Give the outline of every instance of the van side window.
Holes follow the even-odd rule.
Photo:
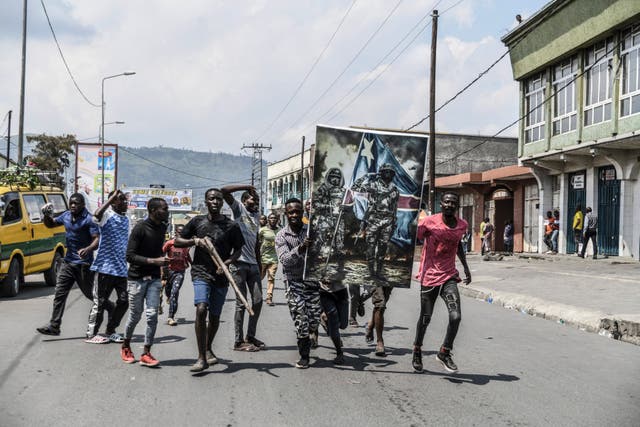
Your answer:
[[[53,204],[54,210],[54,216],[56,216],[68,209],[67,204],[65,198],[62,194],[47,194],[47,198],[49,202]]]
[[[2,221],[3,225],[16,222],[22,218],[22,214],[20,206],[20,201],[16,193],[10,193],[6,195],[7,203]]]
[[[32,223],[42,222],[42,218],[41,207],[47,203],[43,194],[24,194],[23,198],[29,218]]]

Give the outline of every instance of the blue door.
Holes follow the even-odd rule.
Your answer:
[[[598,174],[598,229],[597,233],[598,245],[598,252],[605,255],[618,255],[619,233],[620,201],[620,180],[616,179],[616,172],[614,166],[599,167]]]
[[[573,229],[573,218],[576,211],[576,207],[580,205],[583,212],[586,208],[585,204],[586,198],[586,171],[579,171],[569,175],[568,200],[566,220],[567,227],[566,230],[567,243],[566,248],[567,248],[566,253],[574,253],[576,250]]]

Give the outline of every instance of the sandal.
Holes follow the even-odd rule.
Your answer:
[[[97,344],[104,344],[109,343],[110,339],[101,335],[93,335],[95,336],[86,339],[85,341],[86,343]]]
[[[115,332],[109,336],[108,339],[111,342],[116,343],[120,343],[124,342],[124,337],[121,335]]]

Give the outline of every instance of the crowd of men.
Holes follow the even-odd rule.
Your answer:
[[[143,352],[138,360],[141,365],[152,367],[160,363],[151,353],[164,291],[169,303],[168,325],[175,326],[179,294],[186,270],[190,267],[194,296],[197,359],[190,371],[199,372],[218,362],[213,347],[229,285],[233,285],[236,295],[234,322],[235,335],[234,350],[253,352],[266,348],[266,344],[256,336],[263,303],[262,280],[267,277],[266,304],[273,305],[275,275],[279,264],[283,269],[285,296],[295,330],[300,358],[294,365],[302,370],[310,366],[310,350],[317,346],[318,329],[323,326],[336,349],[335,364],[345,363],[341,329],[346,329],[356,310],[363,316],[362,298],[354,297],[355,289],[344,286],[341,278],[312,274],[323,270],[307,260],[314,259],[314,252],[325,251],[324,257],[343,249],[341,238],[324,232],[313,234],[301,199],[291,198],[285,202],[286,225],[280,229],[277,216],[259,217],[259,196],[253,186],[231,185],[220,189],[212,188],[205,192],[206,214],[195,216],[183,227],[176,228],[175,237],[165,242],[169,208],[164,198],[152,198],[147,205],[148,215],[129,232],[126,196],[120,191],[114,191],[100,208],[90,215],[80,192],[69,198],[69,210],[54,218],[51,204],[43,206],[44,222],[48,227],[66,226],[67,252],[58,274],[50,322],[36,330],[44,335],[59,335],[66,301],[74,282],[92,303],[88,319],[86,342],[97,344],[112,342],[121,343],[120,354],[123,363],[134,363],[136,358],[131,347],[133,333],[144,312],[146,321]],[[461,240],[469,225],[457,216],[459,197],[455,192],[444,192],[440,201],[443,212],[420,219],[416,236],[424,243],[420,264],[420,311],[413,348],[413,369],[422,372],[422,342],[439,294],[449,311],[449,326],[437,358],[449,372],[457,371],[451,352],[461,317],[458,284],[461,280],[455,266],[456,255],[463,265],[467,284],[471,278]],[[379,194],[381,210],[369,213],[366,233],[368,277],[363,278],[362,286],[370,285],[374,310],[365,335],[368,343],[377,338],[376,355],[386,356],[382,334],[385,308],[392,290],[382,278],[387,246],[394,224],[393,215],[398,194],[392,183],[393,170],[381,170],[379,180],[359,184],[362,190]],[[331,207],[345,195],[335,190],[342,182],[341,173],[328,173],[325,191],[314,204],[330,227],[341,234],[339,212]],[[234,220],[220,213],[225,202],[231,207]],[[105,333],[99,334],[105,311],[108,317]],[[116,332],[128,310],[123,335]],[[246,311],[249,315],[246,333],[243,325]],[[109,300],[114,290],[116,294],[116,303]],[[233,195],[242,191],[239,202]],[[192,258],[188,250],[195,247]],[[316,236],[324,245],[317,245]]]

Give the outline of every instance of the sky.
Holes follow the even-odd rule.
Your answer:
[[[241,147],[259,143],[273,148],[262,156],[270,163],[299,152],[301,137],[305,136],[307,146],[315,141],[315,125],[358,126],[405,130],[428,114],[431,36],[430,13],[434,7],[439,10],[436,85],[436,107],[449,99],[507,50],[499,39],[516,26],[516,14],[526,19],[542,7],[548,0],[275,0],[235,1],[189,0],[182,2],[163,0],[113,0],[107,1],[43,0],[66,61],[81,91],[94,106],[87,102],[73,84],[55,44],[40,0],[28,1],[24,133],[71,134],[86,142],[98,142],[101,114],[102,78],[133,70],[137,74],[104,80],[105,122],[124,121],[124,125],[105,125],[105,139],[128,147],[153,146],[184,148],[207,152],[250,153]],[[476,84],[436,115],[436,131],[489,136],[518,118],[517,91],[507,56]],[[12,134],[17,134],[20,99],[22,0],[3,0],[0,9],[0,136],[6,135],[6,112],[13,109]],[[428,131],[428,120],[413,130]],[[516,126],[501,135],[516,136]]]

